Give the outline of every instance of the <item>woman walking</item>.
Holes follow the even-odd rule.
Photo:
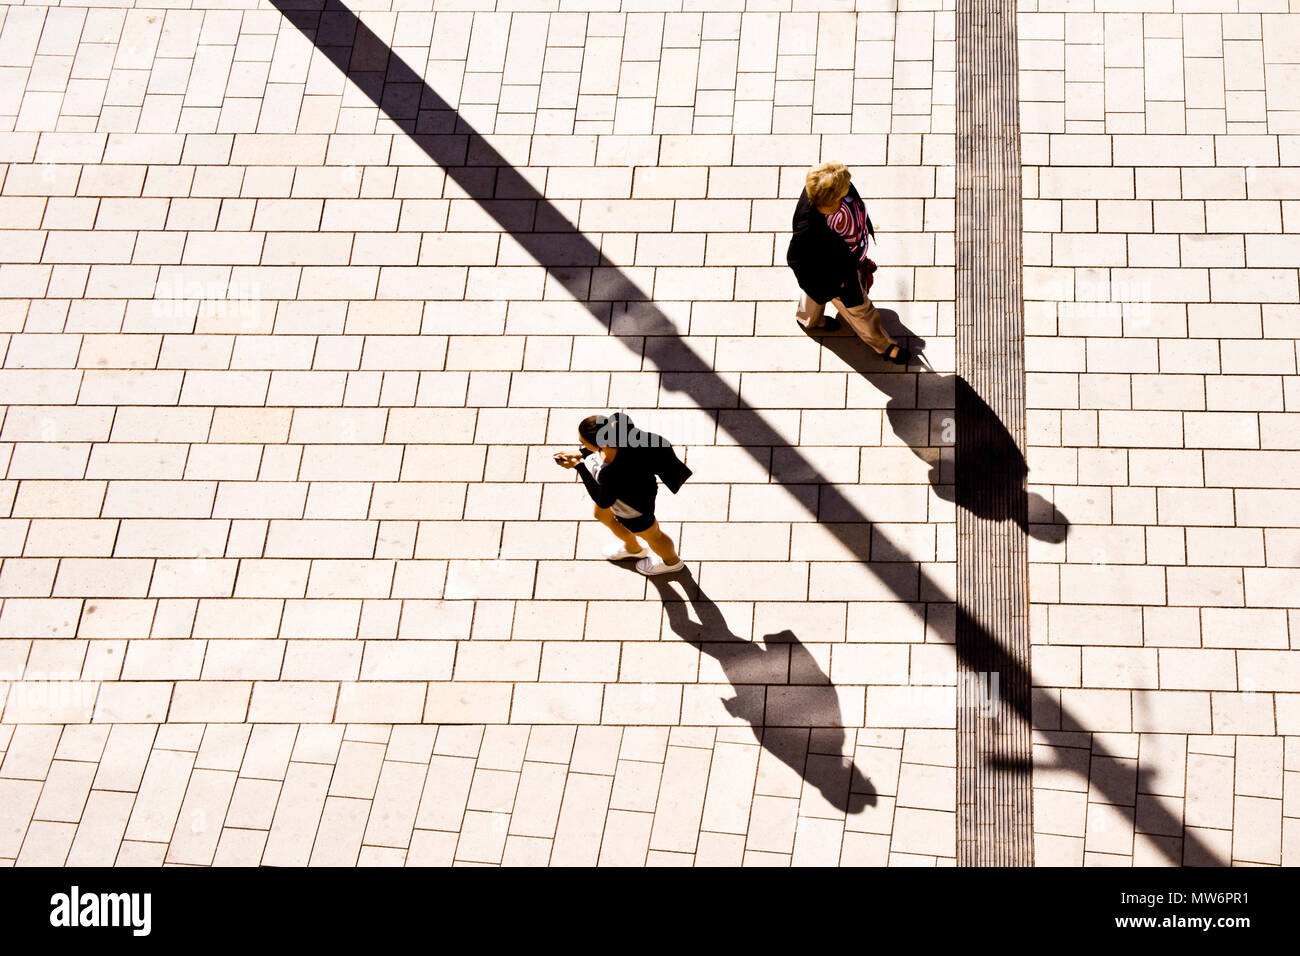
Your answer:
[[[637,570],[644,574],[655,575],[677,572],[685,567],[671,538],[661,530],[655,516],[656,476],[675,494],[692,472],[677,457],[671,445],[659,435],[637,429],[625,414],[617,413],[611,416],[590,416],[579,423],[578,434],[583,451],[575,454],[560,452],[553,456],[557,464],[566,469],[576,469],[595,505],[593,515],[618,538],[618,543],[605,550],[604,557],[612,561],[635,558]],[[656,557],[648,556],[638,538],[644,540]]]
[[[881,327],[880,314],[867,295],[876,266],[867,256],[868,238],[873,232],[863,201],[850,181],[851,173],[841,162],[826,162],[809,170],[793,219],[793,232],[786,258],[803,292],[795,317],[806,329],[821,328],[832,331],[838,328],[838,321],[824,318],[825,303],[832,302],[859,337],[891,363],[906,365],[911,355]]]

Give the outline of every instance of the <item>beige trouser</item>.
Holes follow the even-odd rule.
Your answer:
[[[830,300],[837,310],[839,315],[845,320],[861,339],[879,353],[884,354],[895,341],[882,328],[879,311],[863,291],[863,304],[852,307],[845,306],[838,297]],[[825,319],[824,314],[825,306],[812,300],[804,292],[800,297],[796,317],[803,327],[813,329],[824,325]]]

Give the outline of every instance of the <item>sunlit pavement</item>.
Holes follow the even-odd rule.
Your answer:
[[[685,12],[476,11],[456,0],[428,12],[357,11],[379,42],[352,50],[352,71],[383,71],[388,46],[442,101],[395,83],[378,106],[276,8],[168,9],[135,7],[0,7],[0,324],[3,330],[0,556],[0,863],[39,865],[277,864],[951,865],[956,862],[955,508],[953,491],[955,10],[886,3],[836,10]],[[1300,860],[1300,399],[1300,16],[1279,3],[1198,2],[1194,12],[1151,12],[1118,3],[1022,3],[1019,18],[1035,860],[1039,865],[1298,864]],[[808,336],[794,322],[796,288],[783,257],[805,168],[827,158],[847,162],[876,226],[874,300],[933,368],[889,366],[850,336]],[[655,583],[599,557],[608,540],[581,485],[550,456],[575,446],[579,419],[614,407],[673,440],[695,476],[657,506],[690,571]],[[537,264],[534,228],[602,260]]]

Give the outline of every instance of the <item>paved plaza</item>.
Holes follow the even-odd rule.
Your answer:
[[[955,0],[347,0],[231,0],[71,0],[0,6],[0,865],[957,865],[962,781],[959,701],[998,690],[958,660],[960,553],[954,417],[961,389],[957,327],[959,110],[980,107],[961,92]],[[1018,545],[1027,555],[1032,735],[1021,765],[993,769],[1032,788],[1032,862],[1059,866],[1300,865],[1300,4],[1295,0],[1021,0],[1016,15],[1022,234],[1023,368],[1005,388],[1022,399],[1028,510]],[[811,335],[799,328],[785,244],[807,167],[831,159],[848,164],[876,227],[874,299],[890,332],[927,360],[888,364],[850,333]],[[581,483],[550,456],[576,447],[579,420],[614,408],[671,440],[695,475],[657,509],[688,570],[651,579],[599,556],[609,542]]]

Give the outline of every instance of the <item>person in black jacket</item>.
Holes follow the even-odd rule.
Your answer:
[[[787,260],[803,293],[795,317],[806,328],[838,329],[839,320],[827,320],[823,314],[826,303],[834,303],[839,314],[868,345],[894,364],[906,365],[911,355],[882,328],[879,312],[867,296],[876,266],[867,256],[868,237],[875,235],[862,199],[851,184],[851,173],[842,163],[828,162],[810,169],[793,218],[793,235],[788,247]]]
[[[637,558],[636,568],[644,574],[653,575],[677,572],[685,567],[671,538],[659,527],[654,511],[657,488],[656,475],[675,494],[692,471],[679,460],[671,445],[659,435],[638,429],[624,413],[617,413],[611,416],[590,416],[579,424],[579,439],[584,451],[574,454],[561,452],[554,455],[555,462],[566,469],[576,469],[595,505],[594,514],[618,539],[618,544],[606,550],[603,556],[612,561]],[[646,555],[638,537],[645,541],[657,558]]]

